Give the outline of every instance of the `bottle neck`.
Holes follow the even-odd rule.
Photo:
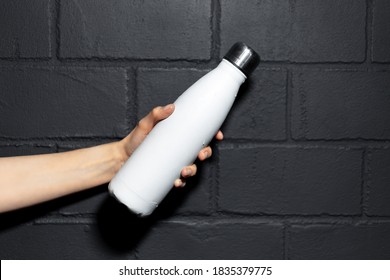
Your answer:
[[[232,76],[239,80],[240,83],[243,83],[246,79],[247,78],[245,74],[241,71],[233,64],[227,60],[226,59],[222,59],[221,63],[217,67],[228,73]]]

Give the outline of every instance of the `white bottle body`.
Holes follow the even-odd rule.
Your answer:
[[[245,81],[246,77],[241,71],[224,58],[218,66],[200,79],[189,88],[174,102],[175,108],[173,114],[156,125],[150,133],[122,167],[109,184],[109,191],[121,202],[138,215],[145,216],[150,215],[172,188],[174,182],[180,175],[182,168],[193,163],[201,149],[208,145],[221,126],[232,106],[240,86]]]

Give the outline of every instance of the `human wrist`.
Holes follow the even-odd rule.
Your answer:
[[[122,142],[121,141],[117,141],[109,144],[110,146],[110,154],[113,156],[115,164],[115,174],[118,170],[119,172],[120,167],[124,164],[128,157],[126,153],[126,151]]]

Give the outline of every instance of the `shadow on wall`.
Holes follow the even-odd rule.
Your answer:
[[[0,232],[9,228],[18,226],[24,224],[34,223],[35,220],[47,218],[49,223],[52,217],[58,217],[58,214],[61,208],[71,205],[71,204],[85,200],[101,193],[107,190],[107,185],[103,185],[92,189],[70,195],[46,202],[38,204],[33,206],[20,209],[0,214]]]
[[[97,224],[98,232],[97,234],[101,236],[103,242],[114,251],[120,253],[129,252],[134,249],[137,245],[148,232],[159,220],[168,218],[176,213],[180,210],[180,206],[185,202],[199,183],[199,175],[188,180],[186,188],[180,189],[173,189],[157,209],[151,216],[144,218],[140,218],[130,212],[127,207],[120,203],[114,198],[108,195],[107,190],[107,184],[85,191],[22,209],[0,214],[0,233],[8,229],[36,222],[54,224],[61,221],[63,216],[60,212],[61,208],[66,207],[72,204],[83,201],[103,193],[107,193],[107,197],[103,201],[95,214],[87,214],[83,216],[91,219],[93,224]],[[198,163],[198,175],[202,173],[202,165]],[[74,214],[79,218],[82,213]],[[65,223],[72,223],[69,220]]]
[[[191,196],[191,192],[199,185],[199,179],[202,172],[202,164],[197,164],[198,167],[197,176],[189,179],[185,188],[183,189],[172,189],[171,191],[155,211],[150,216],[141,218],[134,214],[124,205],[118,202],[115,198],[108,196],[102,204],[97,214],[97,223],[99,231],[105,243],[118,252],[128,252],[136,248],[137,244],[139,244],[153,226],[159,221],[170,217],[177,213],[183,203]]]

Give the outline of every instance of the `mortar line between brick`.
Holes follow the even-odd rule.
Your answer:
[[[212,166],[211,167],[210,169],[211,171],[209,175],[208,182],[210,182],[209,194],[208,213],[210,213],[210,215],[214,215],[216,211],[216,197],[217,177],[217,172],[218,156],[218,150],[219,149],[215,148],[213,149],[214,155],[213,155],[216,159],[216,164]]]
[[[306,147],[313,148],[321,148],[346,149],[350,148],[355,149],[361,149],[367,146],[373,148],[390,149],[390,141],[295,141],[291,142],[266,140],[253,140],[249,141],[245,139],[224,139],[224,141],[218,144],[218,149],[249,148],[267,147],[274,148],[302,148]],[[56,137],[39,137],[23,138],[1,137],[0,135],[0,145],[10,146],[10,144],[14,146],[23,145],[51,145],[56,144],[61,145],[78,144],[121,140],[121,137],[97,136],[73,137],[64,137],[60,136]]]
[[[56,0],[50,0],[48,4],[48,14],[49,34],[49,53],[50,61],[55,55],[55,38],[56,34],[55,30],[56,16]]]
[[[331,217],[301,216],[259,216],[244,216],[240,215],[210,216],[199,215],[183,216],[177,215],[168,219],[159,219],[159,222],[168,223],[173,223],[196,224],[202,223],[209,224],[235,224],[239,223],[268,224],[278,224],[289,229],[291,225],[303,225],[322,224],[341,225],[346,224],[350,225],[390,223],[390,216],[385,216],[381,217],[377,216],[371,216],[367,219],[360,216],[350,217]],[[36,218],[27,224],[39,225],[52,224],[85,224],[89,225],[98,223],[97,221],[96,214],[82,214],[82,213],[71,215],[63,215],[58,213],[45,217]],[[286,236],[288,239],[288,230]],[[288,240],[286,244],[288,247]]]
[[[0,58],[1,67],[15,67],[15,61],[19,67],[78,67],[76,68],[89,67],[103,68],[112,67],[123,67],[158,68],[185,68],[208,69],[214,68],[216,63],[215,59],[213,60],[195,61],[197,60],[189,61],[177,59],[178,60],[155,59],[151,60],[141,59],[136,60],[123,58],[124,59],[99,59],[95,58],[87,59],[37,58]],[[379,72],[390,72],[390,62],[374,62],[368,65],[365,63],[354,64],[346,63],[312,63],[308,64],[300,63],[291,63],[280,61],[261,61],[261,66],[258,67],[263,70],[279,70],[288,67],[290,70],[299,71],[318,69],[343,72],[344,71],[358,71],[365,72],[368,70]]]
[[[219,63],[220,58],[220,40],[221,42],[220,34],[220,30],[221,10],[220,1],[218,0],[212,0],[211,5],[211,23],[212,39],[211,60],[217,63]]]
[[[368,177],[367,175],[368,169],[367,171],[368,165],[368,151],[367,147],[364,147],[362,154],[361,179],[361,209],[362,217],[367,217],[367,209],[368,207],[367,202],[368,204],[367,197],[367,181]]]
[[[366,58],[366,62],[369,66],[371,64],[373,59],[372,54],[372,36],[373,16],[373,0],[366,0],[366,27],[365,31],[366,41],[366,48],[365,52]]]
[[[218,202],[219,196],[220,178],[220,152],[219,146],[216,150],[216,156],[215,175],[214,185],[213,196],[213,204],[212,215],[217,215],[218,211]]]
[[[324,142],[320,141],[316,142],[306,141],[293,142],[267,141],[242,141],[229,139],[225,139],[222,143],[219,144],[219,149],[233,149],[238,148],[242,149],[249,148],[247,149],[264,148],[302,148],[312,148],[339,149],[361,149],[367,146],[378,148],[390,148],[390,143],[386,142],[336,142],[326,141]]]
[[[58,61],[60,56],[59,57],[60,51],[60,9],[60,4],[61,6],[60,0],[53,0],[55,3],[55,23],[54,21],[55,38],[54,55],[51,57],[56,61]]]

